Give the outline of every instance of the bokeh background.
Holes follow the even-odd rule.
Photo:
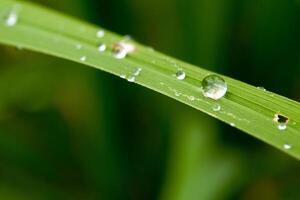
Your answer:
[[[300,200],[300,162],[254,138],[182,104],[154,92],[105,73],[79,64],[6,46],[0,46],[0,200],[52,200],[56,199],[85,200],[155,200],[231,200],[235,199],[248,200]],[[128,34],[137,40],[163,52],[189,62],[286,96],[300,102],[300,0],[102,0],[32,0],[32,1],[101,26],[123,35]]]

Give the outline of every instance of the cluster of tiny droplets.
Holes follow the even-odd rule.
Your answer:
[[[140,67],[139,67],[135,68],[135,70],[128,76],[127,80],[130,82],[135,82],[136,77],[139,76],[142,70],[142,68]],[[125,74],[121,74],[120,77],[122,78],[126,78],[126,75]]]

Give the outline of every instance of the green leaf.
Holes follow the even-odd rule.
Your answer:
[[[170,147],[167,160],[166,181],[165,181],[160,199],[165,200],[179,200],[220,199],[228,199],[232,189],[236,188],[235,184],[239,177],[241,177],[241,166],[238,160],[239,156],[224,146],[218,144],[216,135],[217,129],[211,127],[215,127],[213,121],[195,114],[195,112],[190,112],[182,111],[180,116],[176,116],[177,123],[172,124],[172,131]]]
[[[112,46],[125,38],[105,30],[105,36],[100,38],[96,36],[97,31],[102,29],[96,26],[68,17],[56,12],[25,2],[21,2],[6,0],[0,1],[0,42],[7,45],[19,46],[31,50],[59,57],[77,62],[111,73],[118,76],[125,75],[128,77],[132,75],[139,66],[142,70],[139,75],[135,77],[135,83],[139,84],[177,100],[212,116],[220,120],[232,125],[241,130],[284,151],[300,160],[300,103],[273,93],[255,87],[222,75],[228,85],[228,91],[225,97],[217,101],[212,100],[207,98],[202,95],[200,90],[201,80],[212,72],[178,60],[162,54],[142,45],[132,41],[129,42],[135,45],[136,50],[123,59],[115,59],[112,53]],[[277,128],[278,124],[273,120],[276,113],[280,113],[289,119],[286,130],[280,130]],[[12,12],[16,13],[18,17],[17,23],[13,26],[7,26],[5,22],[8,16]],[[174,75],[179,67],[186,72],[186,78],[178,81]],[[107,50],[104,52],[98,52],[97,47],[103,43],[107,44]],[[217,103],[221,106],[221,110],[217,112],[211,108]],[[284,149],[285,144],[291,145],[291,149]],[[85,56],[85,61],[80,60],[81,56]],[[82,48],[78,49],[79,44]]]

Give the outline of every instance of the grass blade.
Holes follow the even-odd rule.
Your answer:
[[[192,65],[167,56],[135,42],[130,42],[136,46],[136,51],[123,59],[117,59],[112,56],[112,46],[125,38],[105,30],[105,35],[102,37],[96,37],[97,32],[103,29],[44,8],[35,5],[30,3],[7,0],[0,1],[0,42],[7,45],[20,46],[27,49],[59,57],[81,63],[110,73],[119,76],[127,75],[132,77],[137,68],[142,68],[141,74],[135,77],[135,83],[139,84],[170,97],[234,126],[239,129],[288,153],[296,158],[300,159],[300,103],[273,93],[259,89],[255,87],[226,76],[222,76],[226,81],[228,85],[228,91],[225,97],[217,101],[221,107],[221,111],[215,112],[212,108],[216,102],[204,97],[199,90],[202,79],[213,72]],[[288,127],[282,131],[277,128],[277,123],[272,120],[277,112],[289,118]],[[17,23],[13,26],[7,26],[6,19],[13,11],[18,17]],[[183,80],[177,80],[174,75],[179,67],[185,71],[187,77]],[[97,47],[101,44],[106,44],[107,50],[103,52],[98,52]],[[283,147],[288,144],[292,146],[288,150]]]

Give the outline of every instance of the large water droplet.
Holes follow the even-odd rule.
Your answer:
[[[98,47],[98,51],[100,52],[104,52],[106,49],[106,45],[103,43],[101,43]]]
[[[288,150],[292,148],[293,147],[289,144],[284,144],[283,147],[285,150]]]
[[[227,90],[227,85],[224,79],[217,75],[207,75],[202,81],[202,92],[204,96],[212,99],[217,100],[221,98],[226,94]]]
[[[184,80],[186,76],[186,74],[183,70],[179,69],[176,73],[177,74],[175,74],[177,79],[180,80]]]
[[[12,27],[12,26],[16,25],[16,24],[18,20],[18,16],[16,12],[17,11],[11,11],[8,15],[5,22],[6,26]]]
[[[100,31],[97,31],[96,35],[99,39],[100,38],[104,37],[105,33],[106,32],[102,30],[98,30]]]

